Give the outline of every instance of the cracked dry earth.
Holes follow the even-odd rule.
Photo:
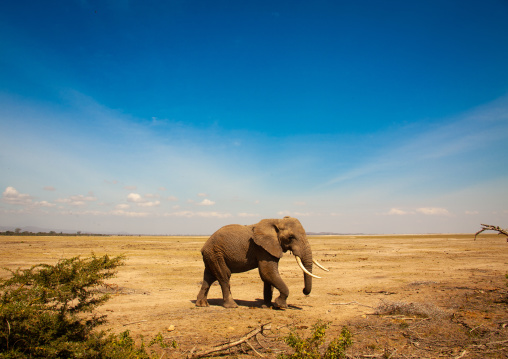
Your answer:
[[[508,244],[502,236],[482,233],[475,242],[473,234],[435,234],[429,235],[354,236],[313,236],[309,237],[315,258],[329,268],[330,272],[313,269],[322,279],[314,279],[312,295],[303,296],[303,276],[293,257],[288,252],[280,261],[280,271],[290,290],[287,310],[261,309],[262,283],[256,270],[231,276],[232,294],[239,305],[236,309],[223,309],[220,287],[214,284],[209,293],[210,308],[197,308],[194,304],[204,268],[199,250],[208,237],[156,237],[152,236],[70,237],[0,237],[0,267],[25,268],[38,263],[55,263],[62,258],[105,254],[126,256],[125,266],[121,267],[106,290],[112,293],[111,299],[97,311],[108,316],[107,328],[117,333],[127,330],[136,338],[142,335],[146,343],[160,332],[167,342],[177,342],[178,348],[156,349],[163,358],[180,358],[212,346],[235,340],[266,323],[271,323],[271,331],[249,342],[261,354],[272,359],[283,350],[291,352],[280,339],[292,328],[308,337],[313,324],[320,320],[331,323],[325,340],[330,341],[339,334],[342,327],[347,326],[353,335],[353,345],[346,351],[349,358],[508,358],[508,295],[505,275],[508,271]],[[221,353],[229,356],[248,357],[257,356],[246,344]]]

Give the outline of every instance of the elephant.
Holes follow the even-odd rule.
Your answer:
[[[230,278],[232,273],[239,273],[258,268],[260,276],[264,284],[263,298],[265,306],[269,307],[272,305],[273,287],[277,288],[280,294],[274,301],[274,308],[287,309],[286,300],[289,294],[289,289],[280,276],[278,269],[278,263],[283,254],[289,250],[295,255],[298,264],[304,272],[304,286],[303,293],[306,295],[310,294],[312,287],[312,277],[320,278],[312,273],[313,263],[327,272],[328,270],[312,258],[312,252],[304,229],[298,219],[287,216],[281,219],[264,219],[254,225],[245,225],[233,224],[224,226],[211,235],[203,246],[201,251],[205,267],[202,285],[197,297],[196,306],[201,307],[209,306],[207,296],[211,285],[217,280],[220,284],[223,296],[223,306],[227,308],[234,308],[238,306],[232,296],[230,288]]]

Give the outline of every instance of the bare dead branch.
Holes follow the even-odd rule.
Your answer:
[[[259,356],[264,358],[265,356],[260,353],[257,351],[256,350],[252,345],[250,342],[246,341],[244,342]]]
[[[385,318],[389,318],[401,320],[405,320],[420,321],[424,321],[432,319],[430,318],[423,318],[413,317],[409,317],[394,315],[384,315],[381,317]]]
[[[496,345],[503,344],[508,342],[508,340],[501,340],[503,341],[498,341],[486,343],[485,345]]]
[[[267,323],[258,328],[253,330],[241,338],[236,341],[229,343],[224,344],[207,349],[199,351],[200,352],[194,352],[194,347],[193,349],[187,358],[191,359],[198,358],[208,355],[212,353],[225,350],[245,343],[253,349],[255,353],[261,356],[263,356],[256,351],[248,341],[250,339],[254,337],[258,334],[263,333],[263,331],[271,329],[271,323]]]
[[[483,228],[477,232],[476,231],[474,239],[476,240],[476,237],[481,233],[484,231],[489,230],[500,232],[497,234],[503,234],[507,236],[508,237],[508,230],[503,229],[498,226],[496,226],[485,224],[481,224],[481,225]],[[507,239],[508,242],[508,238]]]
[[[377,291],[370,291],[366,290],[365,293],[372,294],[381,294],[388,295],[397,294],[396,292],[392,292],[383,290]]]
[[[266,350],[267,348],[261,344],[257,335],[255,336],[254,337],[254,338],[257,344],[262,348]]]

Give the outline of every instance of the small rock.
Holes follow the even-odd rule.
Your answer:
[[[175,330],[175,326],[174,325],[170,325],[167,329],[167,331],[170,331],[168,332],[173,331]]]

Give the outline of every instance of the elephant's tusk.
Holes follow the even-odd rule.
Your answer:
[[[323,266],[315,259],[313,259],[313,263],[317,265],[317,266],[323,270],[328,272],[329,270]]]
[[[295,256],[298,264],[303,271],[305,273],[311,276],[316,278],[320,279],[322,278],[318,276],[313,274],[306,269],[303,265],[302,261],[301,261],[300,257],[296,256]]]

